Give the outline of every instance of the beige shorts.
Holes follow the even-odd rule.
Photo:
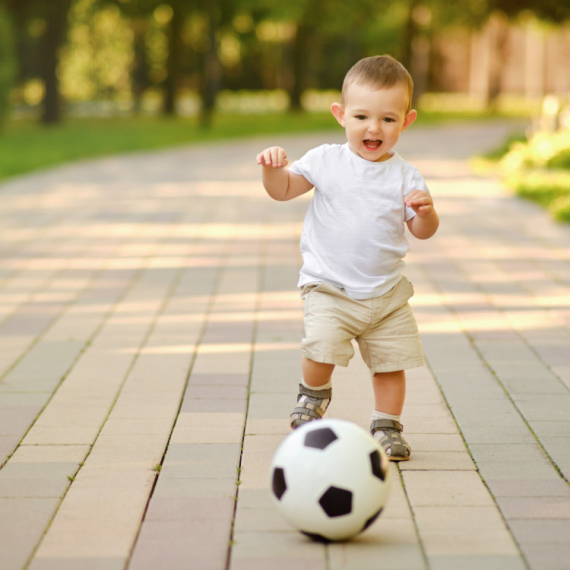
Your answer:
[[[423,352],[416,322],[408,301],[414,294],[412,285],[404,276],[395,287],[382,296],[364,300],[356,300],[349,297],[344,291],[325,282],[305,285],[302,290],[301,295],[304,300],[304,320],[305,336],[302,341],[302,353],[304,357],[317,362],[346,366],[354,355],[354,350],[351,340],[356,339],[362,356],[371,373],[397,371],[424,365]]]

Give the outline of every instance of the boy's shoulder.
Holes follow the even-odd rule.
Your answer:
[[[323,144],[313,148],[309,150],[306,154],[306,156],[310,155],[315,156],[336,156],[340,155],[345,152],[345,148],[347,145],[347,143],[343,144]]]

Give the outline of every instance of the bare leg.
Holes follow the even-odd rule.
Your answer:
[[[380,373],[376,373],[373,378],[373,386],[375,401],[375,410],[397,416],[401,415],[405,399],[406,389],[405,371],[395,371],[397,372]]]
[[[328,383],[331,378],[335,366],[331,364],[319,363],[303,357],[302,360],[302,366],[303,378],[306,384],[316,388]]]
[[[375,400],[375,411],[399,418],[402,412],[405,398],[406,384],[404,371],[374,374],[373,385]],[[378,418],[374,413],[371,429],[373,435],[386,452],[390,460],[397,461],[407,460],[410,458],[411,450],[409,445],[401,434],[403,426],[394,418]]]

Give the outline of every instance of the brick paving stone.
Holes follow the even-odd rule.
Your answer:
[[[414,449],[413,454],[413,460],[402,464],[400,468],[403,471],[411,471],[416,470],[421,471],[432,470],[440,472],[443,471],[475,471],[476,467],[468,453],[465,450],[457,452],[442,451],[432,452],[425,452]]]
[[[77,463],[62,462],[54,463],[14,463],[8,462],[0,472],[0,497],[9,498],[25,498],[29,497],[42,498],[59,498],[64,495],[70,483],[68,477],[74,476],[78,468]]]
[[[249,375],[244,373],[238,373],[234,374],[230,373],[220,374],[192,373],[189,378],[189,385],[193,386],[206,385],[237,386],[248,386]]]
[[[206,461],[215,460],[224,461],[233,460],[237,466],[241,453],[241,444],[220,444],[211,442],[202,444],[180,444],[170,443],[168,449],[169,461],[173,464],[190,461]]]
[[[19,436],[20,440],[33,422],[38,414],[42,409],[38,406],[22,406],[14,407],[0,406],[0,433],[4,436]]]
[[[0,498],[0,541],[4,547],[0,549],[0,570],[11,570],[15,568],[23,568],[26,562],[31,555],[35,546],[43,534],[53,515],[54,511],[59,503],[59,498]]]
[[[218,479],[231,479],[235,481],[237,478],[237,473],[236,462],[231,460],[227,461],[214,460],[212,461],[200,461],[186,462],[182,464],[172,464],[170,461],[166,463],[160,472],[160,477],[173,479],[184,478],[194,478],[201,479],[205,478]]]
[[[495,461],[510,462],[512,461],[521,463],[529,461],[542,460],[546,459],[544,452],[541,447],[537,442],[529,443],[510,443],[507,445],[502,443],[476,444],[469,442],[469,448],[476,461]]]
[[[413,507],[442,506],[492,506],[493,502],[492,497],[481,483],[479,475],[472,471],[445,471],[433,470],[422,472],[407,471],[403,475],[407,493]]]
[[[570,545],[566,544],[545,544],[539,545],[535,544],[525,545],[521,545],[527,559],[531,568],[538,570],[566,570],[568,567],[568,561],[570,558]]]
[[[490,479],[514,479],[512,480],[527,479],[531,480],[540,479],[558,479],[559,475],[547,458],[536,462],[532,462],[526,461],[522,462],[484,461],[478,461],[477,466],[479,471],[485,480]]]
[[[521,519],[509,521],[509,526],[514,532],[520,543],[529,544],[535,543],[542,545],[552,543],[567,544],[570,533],[570,520],[543,519],[539,520],[535,519]]]
[[[462,437],[458,434],[406,434],[406,438],[415,453],[420,452],[465,452],[467,449]]]
[[[52,445],[38,446],[22,445],[11,458],[10,463],[51,463],[58,462],[68,463],[73,462],[78,464],[82,462],[90,450],[90,446],[62,446]]]
[[[433,556],[469,556],[492,555],[517,556],[518,550],[516,545],[496,507],[492,506],[434,506],[416,507],[414,511],[415,517],[422,531],[422,540],[429,559]]]
[[[57,557],[55,558],[35,558],[29,566],[30,570],[76,570],[80,568],[83,570],[123,570],[125,561],[121,558],[111,558],[107,557],[95,558],[85,558],[71,557],[69,558]]]
[[[495,497],[570,497],[570,489],[567,483],[563,480],[559,478],[551,478],[549,479],[518,479],[500,480],[486,479],[486,483]]]
[[[190,568],[199,568],[205,570],[223,570],[226,566],[226,561],[228,548],[229,522],[226,518],[216,520],[158,521],[148,521],[143,525],[136,549],[131,560],[129,568],[133,570],[155,570],[159,568],[168,568],[172,570],[186,570]]]
[[[185,498],[181,497],[170,497],[158,498],[154,497],[150,503],[147,511],[145,515],[145,520],[150,521],[160,521],[226,519],[231,519],[236,505],[234,497],[189,497]]]
[[[431,570],[455,570],[459,569],[464,570],[525,570],[528,568],[521,558],[513,556],[459,556],[438,556],[430,557],[429,561]]]
[[[557,519],[570,521],[570,497],[563,498],[561,497],[499,497],[496,499],[502,511],[509,520],[513,519]]]
[[[536,444],[536,439],[525,425],[509,426],[503,426],[499,429],[493,425],[479,426],[468,426],[461,424],[461,430],[462,434],[469,446],[481,446],[489,444],[503,444],[507,447],[513,444],[524,444],[532,446]]]
[[[361,542],[356,545],[348,545],[343,548],[331,547],[330,568],[336,570],[375,570],[379,568],[390,570],[422,570],[426,567],[421,550],[416,544],[371,544],[364,546]]]
[[[20,435],[14,435],[8,436],[0,435],[0,466],[11,455],[17,447],[19,443],[20,439]]]

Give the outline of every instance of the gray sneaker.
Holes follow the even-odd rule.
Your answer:
[[[381,445],[391,461],[404,461],[410,459],[411,449],[409,445],[402,435],[403,427],[400,423],[394,420],[384,419],[380,420],[373,420],[370,427],[371,434]]]
[[[332,398],[332,388],[321,390],[313,390],[304,386],[303,384],[299,384],[299,393],[297,399],[297,405],[290,417],[291,427],[294,429],[305,423],[315,420],[322,419]]]

